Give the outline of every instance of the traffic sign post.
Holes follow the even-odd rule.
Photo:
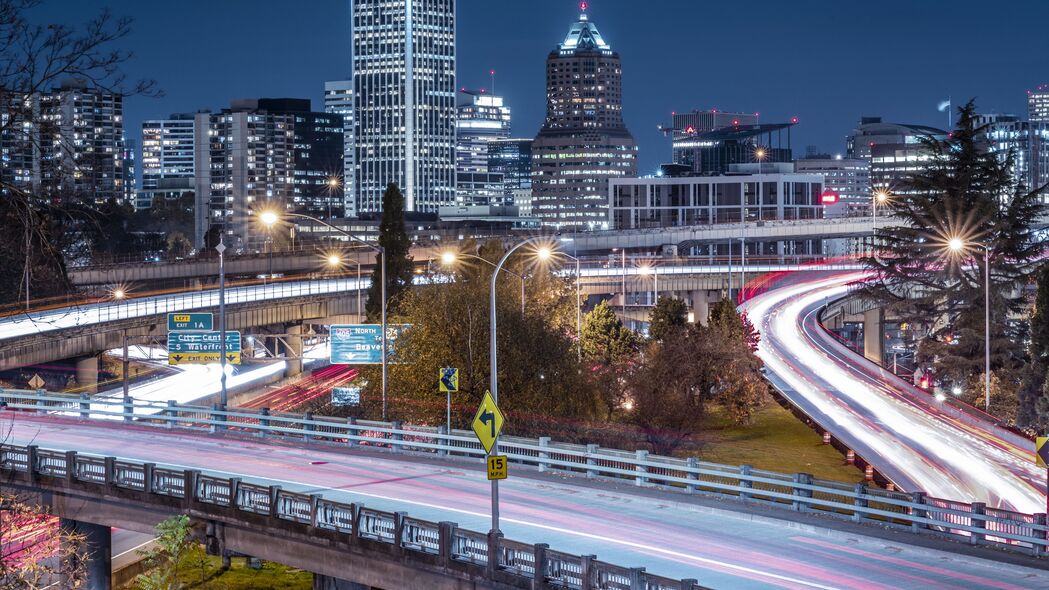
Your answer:
[[[330,325],[330,364],[382,364],[383,358],[383,335],[382,326],[377,324],[354,324],[350,325]],[[411,326],[404,324],[399,325],[388,325],[386,337],[387,347],[391,347],[405,330]]]
[[[209,332],[169,332],[167,341],[168,347],[168,360],[170,365],[187,364],[203,364],[220,363],[241,364],[241,333],[237,331],[226,331],[224,344],[220,332],[211,331]]]
[[[179,313],[169,313],[167,316],[167,326],[168,332],[181,331],[214,331],[214,322],[212,313]]]
[[[447,400],[446,413],[447,434],[451,434],[451,424],[450,407],[451,393],[459,391],[459,370],[456,368],[443,368],[439,370],[439,387],[440,391],[446,393]]]
[[[491,392],[487,390],[479,406],[472,423],[472,429],[487,454],[486,460],[488,469],[488,478],[491,482],[491,505],[494,534],[499,532],[498,525],[499,506],[498,481],[506,478],[506,457],[495,454],[498,443],[498,438],[504,423],[504,417]]]
[[[1036,437],[1036,444],[1035,459],[1037,467],[1045,468],[1049,468],[1049,437]]]

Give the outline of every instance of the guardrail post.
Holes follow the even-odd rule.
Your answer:
[[[31,483],[37,483],[38,467],[38,445],[30,445],[26,447],[27,465],[26,480]]]
[[[549,452],[540,450],[538,456],[538,472],[545,472],[548,467],[547,461],[549,458]],[[538,437],[538,445],[541,449],[549,447],[551,441],[551,437]]]
[[[143,491],[146,493],[154,493],[154,488],[153,481],[154,477],[153,475],[155,467],[155,463],[143,463]]]
[[[500,568],[500,560],[499,556],[502,536],[504,535],[500,532],[490,531],[487,536],[487,559],[486,568],[490,579]]]
[[[365,506],[361,503],[351,503],[352,521],[351,539],[354,544],[358,543],[360,539],[360,515],[361,511]]]
[[[404,519],[407,513],[403,512],[394,512],[394,539],[393,541],[398,553],[403,553],[404,548],[403,544],[404,540]]]
[[[792,495],[798,498],[812,498],[812,490],[800,486],[805,485],[811,485],[813,477],[811,474],[801,473],[795,473],[793,476],[793,482],[800,485],[793,486]],[[810,504],[800,500],[794,500],[792,503],[792,509],[798,511],[806,511],[810,509]]]
[[[533,563],[534,565],[533,578],[540,586],[546,579],[547,562],[546,553],[550,546],[545,543],[538,543],[534,545],[534,551]]]
[[[313,420],[313,413],[308,411],[303,414],[302,422],[304,433],[304,442],[310,442],[312,437],[309,433],[313,432],[315,428],[313,424],[309,423]]]
[[[357,418],[352,416],[347,418],[347,436],[348,434],[347,442],[348,446],[353,446],[359,442],[349,437],[354,436],[358,436],[360,431],[357,425]]]
[[[268,494],[269,496],[270,517],[277,518],[279,515],[279,507],[278,502],[281,489],[281,486],[277,485],[269,486]]]
[[[1037,526],[1045,526],[1047,523],[1047,515],[1044,513],[1037,513],[1032,515],[1033,517],[1033,524]],[[1037,543],[1032,543],[1032,547],[1031,554],[1036,557],[1043,556],[1046,552],[1045,546]],[[1034,530],[1032,536],[1040,540],[1046,540],[1046,533],[1041,530]]]
[[[636,567],[634,568],[630,568],[630,590],[646,590],[645,575],[645,567]]]
[[[596,555],[581,555],[580,558],[581,573],[580,571],[581,586],[581,590],[595,590],[593,579],[594,578],[593,573],[594,570],[593,563],[597,559]]]
[[[107,486],[113,485],[116,480],[116,469],[115,467],[116,457],[104,457],[104,484]]]
[[[854,493],[853,505],[857,508],[853,511],[852,518],[853,522],[862,522],[866,517],[865,510],[868,506],[868,500],[866,496],[867,492],[867,488],[865,484],[861,483],[854,484],[853,495]]]
[[[187,508],[193,505],[197,500],[197,495],[200,472],[196,470],[184,470],[183,495],[184,504]]]
[[[587,452],[586,461],[587,468],[586,473],[586,477],[593,480],[596,476],[596,472],[593,468],[597,463],[595,455],[598,453],[599,446],[596,444],[587,444],[586,451]]]
[[[635,486],[644,486],[648,481],[644,474],[646,474],[648,470],[646,466],[639,464],[642,462],[647,460],[648,454],[648,450],[636,450],[636,459],[639,463],[636,465],[635,470],[638,474],[635,479]]]
[[[270,426],[271,422],[269,418],[270,414],[270,410],[267,406],[259,410],[259,428],[256,434],[260,437],[266,437],[268,430],[267,430]]]
[[[985,514],[986,507],[985,503],[979,502],[975,502],[970,505],[971,519],[971,525],[973,528],[986,529],[986,519],[983,515]],[[978,532],[972,532],[970,538],[970,544],[975,545],[985,542],[986,534]]]
[[[739,483],[739,487],[746,489],[753,489],[753,482],[749,478],[752,474],[753,467],[748,464],[744,464],[739,467],[740,476]],[[752,498],[752,495],[748,492],[741,491],[739,495],[740,499],[746,501]]]
[[[455,557],[454,552],[454,540],[457,523],[446,521],[439,522],[439,552],[442,566],[447,567]]]
[[[392,429],[399,432],[394,432],[390,437],[393,442],[390,444],[391,452],[399,452],[403,450],[401,442],[403,439],[403,433],[400,432],[403,426],[402,421],[392,421]]]
[[[443,457],[448,455],[447,447],[450,447],[450,441],[442,436],[448,434],[446,425],[438,425],[437,430],[438,436],[436,440],[439,446],[437,453],[438,456]]]
[[[79,405],[79,418],[82,420],[86,420],[90,419],[90,408],[89,397],[87,394],[81,393],[79,397],[80,400]]]
[[[927,502],[927,496],[925,492],[921,491],[916,491],[911,493],[911,502],[915,504],[925,505]],[[927,517],[927,510],[919,507],[911,507],[911,516],[916,519]],[[916,520],[912,520],[911,529],[912,533],[918,533],[923,529],[927,528],[927,524],[920,522]]]
[[[46,395],[46,390],[36,390],[35,392],[37,396],[35,412],[42,414],[46,413],[46,403],[42,396]]]
[[[77,469],[77,451],[66,451],[65,456],[66,468],[65,479],[66,483],[72,483],[76,481]]]
[[[164,411],[164,416],[166,417],[165,424],[165,428],[170,429],[174,428],[177,416],[177,402],[174,400],[167,400],[167,407]]]
[[[680,585],[681,590],[693,590],[698,583],[698,579],[682,579],[681,582],[681,587]]]
[[[132,397],[128,396],[122,399],[123,416],[123,420],[125,423],[129,423],[133,421],[134,415],[134,401]]]
[[[318,494],[310,494],[310,526],[314,528],[318,527],[319,513],[319,505],[322,497]]]
[[[223,426],[217,423],[225,420],[225,416],[220,416],[219,413],[223,408],[220,404],[215,403],[211,405],[210,417],[212,422],[210,430],[213,433],[223,430]]]

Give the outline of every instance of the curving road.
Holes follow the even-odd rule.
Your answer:
[[[1035,468],[1033,443],[979,418],[977,414],[935,401],[928,394],[852,352],[817,323],[820,307],[846,294],[849,284],[864,278],[864,272],[810,272],[787,276],[772,290],[755,296],[741,305],[762,336],[758,354],[765,362],[770,379],[795,405],[906,490],[923,490],[933,497],[984,502],[990,506],[1030,513],[1046,512],[1046,470]]]
[[[678,578],[695,577],[703,584],[717,589],[748,590],[756,588],[882,590],[892,588],[1017,590],[1049,587],[1048,571],[906,545],[906,535],[884,540],[732,512],[732,503],[719,508],[674,494],[646,493],[629,486],[595,486],[578,479],[530,478],[522,467],[501,485],[503,526],[506,537],[531,543],[546,542],[556,549],[578,553],[593,553],[606,562],[646,567],[649,571]],[[303,491],[386,510],[404,510],[414,516],[434,521],[453,520],[465,527],[483,531],[489,527],[489,485],[483,472],[469,463],[425,461],[382,453],[225,439],[196,433],[171,433],[147,427],[126,427],[103,422],[83,422],[2,412],[0,421],[11,424],[9,439],[12,444],[36,444],[46,448],[70,449],[174,467],[201,469],[205,472]]]

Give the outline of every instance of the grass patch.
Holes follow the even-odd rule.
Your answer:
[[[693,453],[699,460],[733,465],[750,464],[755,468],[788,473],[802,472],[812,474],[815,478],[852,483],[861,482],[864,476],[858,469],[845,463],[844,457],[831,446],[822,444],[822,437],[800,421],[788,411],[775,403],[770,403],[755,414],[753,423],[745,428],[734,425],[720,408],[711,406],[701,438],[705,442],[702,449]]]
[[[221,570],[221,558],[214,556],[208,556],[204,568],[204,581],[201,581],[201,570],[189,569],[183,572],[183,579],[187,581],[185,588],[197,590],[311,590],[313,586],[313,573],[276,563],[263,561],[260,570],[249,567],[245,558],[232,558],[231,569]],[[126,589],[131,590],[136,589],[137,585],[133,581]]]

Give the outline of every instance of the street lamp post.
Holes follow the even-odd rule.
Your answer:
[[[985,347],[984,364],[985,372],[984,379],[985,401],[985,410],[989,415],[990,385],[990,334],[991,330],[990,319],[990,244],[979,242],[966,243],[959,238],[951,238],[948,243],[948,247],[955,252],[960,252],[970,245],[980,246],[984,251],[984,275]]]
[[[872,250],[875,245],[877,226],[877,209],[879,204],[885,204],[889,198],[889,194],[887,190],[883,189],[879,189],[874,192],[872,202]]]
[[[480,256],[468,254],[449,252],[442,253],[441,260],[442,264],[447,265],[454,264],[458,259],[465,258],[474,259],[485,263],[494,268],[496,264]],[[525,285],[526,277],[518,273],[505,269],[504,270],[508,273],[520,279],[521,309],[522,315],[526,310],[526,298]]]
[[[578,257],[562,252],[557,253],[574,261],[576,269],[576,310],[577,330],[576,334],[577,344],[577,353],[578,359],[581,363],[582,358],[581,349],[581,340],[582,338],[581,329],[581,261]]]
[[[547,238],[539,237],[533,237],[524,240],[509,249],[495,266],[490,283],[490,391],[494,402],[498,405],[498,373],[497,342],[496,283],[499,272],[509,257],[517,250],[526,245],[535,243]],[[498,479],[492,479],[491,486],[492,533],[499,534],[499,510]],[[496,435],[490,455],[498,455],[498,437]],[[544,248],[539,251],[539,257],[544,258],[549,257],[550,251]]]
[[[284,213],[285,216],[306,219],[320,224],[345,236],[379,253],[381,269],[381,328],[382,334],[381,338],[382,388],[382,421],[388,421],[388,397],[387,393],[388,375],[387,351],[388,345],[387,326],[386,269],[386,252],[384,246],[372,244],[343,229],[311,216],[297,213]],[[274,225],[280,218],[277,213],[270,211],[260,213],[260,220],[267,225]],[[357,287],[359,292],[361,286],[359,281]],[[358,302],[360,296],[358,292]]]
[[[226,371],[226,328],[225,305],[225,281],[224,254],[226,247],[224,244],[224,238],[225,228],[220,233],[220,239],[216,249],[219,255],[219,293],[220,337],[220,405],[221,409],[225,410],[228,403],[227,378]]]

